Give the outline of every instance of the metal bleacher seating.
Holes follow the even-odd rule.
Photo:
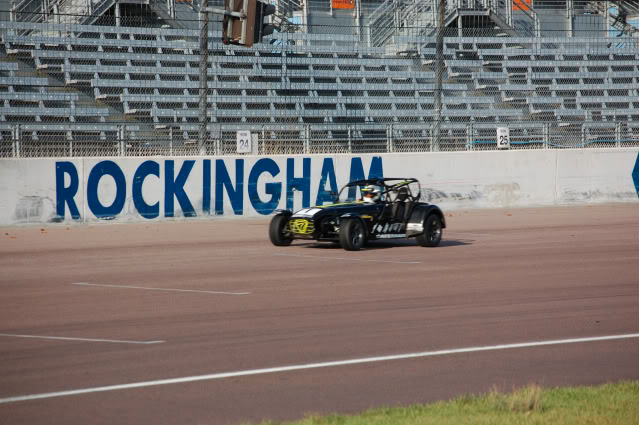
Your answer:
[[[366,46],[358,36],[330,34],[280,33],[275,44],[263,43],[248,49],[220,44],[220,32],[211,31],[208,82],[208,131],[226,137],[237,130],[270,131],[272,137],[301,141],[317,136],[327,142],[356,138],[369,141],[371,149],[379,149],[377,138],[386,140],[390,126],[397,146],[408,145],[427,137],[436,117],[434,108],[436,72],[433,59],[436,55],[433,37],[403,38],[402,51],[389,54],[387,48]],[[4,138],[16,122],[34,138],[63,131],[66,139],[98,134],[102,141],[114,137],[125,126],[130,138],[163,140],[169,128],[173,137],[186,141],[197,138],[199,113],[199,50],[198,31],[185,29],[0,22],[2,33],[0,72],[0,129]],[[631,43],[621,49],[599,39],[488,37],[447,37],[442,92],[441,127],[452,144],[466,146],[501,125],[508,126],[523,142],[536,144],[561,123],[584,123],[606,124],[587,130],[594,134],[605,128],[619,132],[618,123],[624,123],[623,131],[635,131],[639,118],[639,45]]]
[[[32,53],[40,46],[33,38],[25,37],[8,42],[12,35],[8,34],[3,37],[2,55],[0,63],[0,102],[0,140],[21,139],[35,140],[39,142],[74,140],[80,142],[84,140],[106,140],[116,137],[118,125],[107,122],[113,111],[105,107],[101,107],[78,91],[56,82],[54,73],[46,66],[42,66],[34,60]],[[46,44],[46,48],[50,48],[56,43]],[[131,131],[136,127],[128,126]],[[53,38],[44,39],[53,42]],[[58,150],[51,154],[59,154]],[[28,156],[28,152],[22,152]]]

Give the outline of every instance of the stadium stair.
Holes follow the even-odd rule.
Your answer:
[[[179,28],[193,30],[199,30],[199,13],[192,1],[182,1],[168,2],[165,0],[150,0],[149,5],[153,12],[157,14],[159,18],[167,22],[170,27],[175,28]]]
[[[611,26],[619,31],[621,35],[627,35],[633,37],[639,37],[639,28],[630,23],[626,22],[625,19],[622,19],[623,14],[634,16],[639,16],[639,3],[631,1],[610,1],[610,7],[616,9],[616,13],[613,13],[606,8],[606,2],[596,1],[590,1],[587,6],[599,14],[606,16]]]

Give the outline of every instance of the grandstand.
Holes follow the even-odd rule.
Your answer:
[[[639,146],[639,5],[637,1],[525,0],[448,0],[442,17],[436,0],[341,1],[337,9],[330,0],[281,0],[273,20],[280,31],[251,48],[221,44],[221,23],[212,15],[209,36],[206,125],[206,138],[200,138],[200,52],[198,3],[194,0],[15,0],[6,4],[0,27],[0,157],[235,154],[235,131],[248,129],[258,134],[260,154],[401,152],[496,149],[496,128],[509,127],[514,149]],[[437,55],[438,22],[444,22],[443,54]]]

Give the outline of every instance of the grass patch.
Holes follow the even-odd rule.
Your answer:
[[[458,425],[584,425],[639,425],[639,381],[628,381],[592,387],[543,388],[533,384],[506,394],[494,389],[487,394],[462,396],[450,401],[403,407],[381,408],[366,411],[359,415],[333,415],[323,416],[311,415],[300,421],[283,423],[269,422],[263,423],[270,425]]]

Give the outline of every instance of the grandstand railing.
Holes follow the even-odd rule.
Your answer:
[[[202,149],[195,140],[183,137],[184,126],[165,126],[157,135],[165,135],[162,140],[131,137],[137,126],[94,127],[94,135],[83,128],[84,137],[70,136],[73,126],[59,126],[58,133],[67,137],[61,137],[52,130],[55,126],[25,125],[15,125],[9,132],[0,124],[3,139],[0,143],[0,157],[51,157],[193,155],[237,155],[236,132],[223,126],[210,126],[206,129],[210,135]],[[260,129],[254,129],[253,134],[257,134],[257,147],[253,153],[258,155],[395,153],[408,152],[430,152],[434,150],[434,125],[419,127],[393,124],[360,126],[356,125],[341,126],[309,125],[299,126],[264,126]],[[591,122],[580,125],[553,126],[537,123],[509,125],[512,150],[595,148],[619,148],[639,146],[639,123],[620,124],[598,123]],[[497,150],[496,129],[491,124],[474,124],[444,125],[444,133],[439,151]],[[52,133],[51,137],[28,137],[24,134],[39,128],[45,128]],[[197,134],[197,123],[186,128]],[[112,132],[106,137],[98,136],[106,129]],[[565,144],[566,138],[570,138],[573,143]]]

